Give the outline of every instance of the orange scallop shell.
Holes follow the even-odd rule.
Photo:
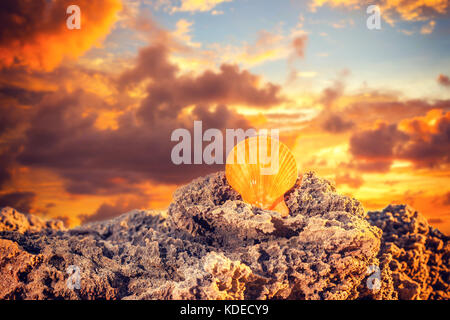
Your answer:
[[[230,152],[227,158],[225,170],[227,181],[242,197],[244,201],[264,209],[271,210],[279,212],[282,216],[286,216],[290,213],[284,201],[284,195],[296,182],[298,175],[296,162],[294,157],[288,147],[277,139],[273,139],[267,136],[254,136],[246,139],[237,144]]]

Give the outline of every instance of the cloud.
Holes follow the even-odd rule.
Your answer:
[[[191,37],[192,27],[194,23],[185,19],[181,19],[177,21],[176,26],[176,30],[172,32],[172,34],[177,40],[186,44],[187,46],[197,48],[201,47],[201,43],[195,42],[192,41],[192,35]]]
[[[305,54],[305,50],[308,38],[307,35],[296,36],[292,41],[292,45],[294,52],[295,56],[299,58],[304,58]]]
[[[122,198],[111,204],[106,202],[101,205],[94,213],[90,215],[86,214],[82,214],[79,216],[82,223],[86,223],[111,219],[116,217],[122,214],[130,211],[136,209],[145,208],[148,204],[150,198],[140,198],[130,197],[126,199]]]
[[[0,67],[24,66],[36,70],[51,70],[60,64],[63,59],[68,58],[74,59],[81,55],[108,33],[111,27],[116,20],[116,14],[122,8],[119,0],[92,1],[86,0],[79,0],[75,1],[69,0],[54,1],[38,0],[33,1],[19,0],[5,0],[0,2]],[[66,26],[66,20],[68,16],[65,11],[70,4],[77,4],[81,9],[81,30],[69,30]]]
[[[231,2],[233,0],[181,0],[181,6],[177,7],[172,7],[171,12],[205,12],[210,11],[215,8],[219,4],[227,2]]]
[[[354,24],[354,23],[353,19],[347,19],[349,20],[343,19],[342,19],[337,22],[331,24],[331,26],[335,29],[342,29],[347,27],[348,26],[353,26]]]
[[[355,158],[370,159],[384,159],[393,157],[397,152],[396,148],[401,144],[405,143],[408,139],[408,135],[401,131],[399,131],[396,124],[392,124],[380,123],[376,128],[362,131],[354,134],[350,139],[350,151]]]
[[[438,16],[446,14],[448,11],[450,4],[447,0],[408,0],[404,1],[390,0],[381,0],[375,3],[380,7],[382,18],[392,24],[397,20],[414,21],[428,21]],[[333,7],[345,7],[354,10],[364,10],[370,5],[374,4],[373,1],[366,0],[362,1],[358,0],[313,0],[310,6],[314,12],[319,7],[326,5]]]
[[[388,120],[393,123],[416,116],[425,114],[434,109],[440,109],[446,111],[450,111],[450,100],[408,99],[401,99],[398,94],[386,92],[365,90],[358,94],[352,95],[342,95],[340,112],[348,119],[356,123],[361,127],[372,126],[378,120]],[[324,103],[338,104],[340,95],[330,92],[327,100],[325,97]]]
[[[28,90],[6,84],[2,85],[0,83],[0,142],[7,140],[11,142],[12,137],[16,135],[16,133],[27,121],[29,112],[28,111],[29,106],[38,102],[42,97],[43,93],[31,90]],[[4,80],[2,72],[0,72],[0,81]],[[4,79],[8,79],[8,75],[6,75]],[[0,154],[2,149],[0,144]]]
[[[373,173],[385,173],[389,172],[392,164],[392,160],[391,159],[385,160],[379,160],[361,159],[357,159],[359,160],[355,161],[347,166],[348,168],[355,169],[358,171]]]
[[[433,225],[437,224],[441,224],[444,223],[444,220],[440,218],[429,218],[428,220],[428,224],[429,223]]]
[[[20,120],[16,107],[15,107],[11,105],[7,105],[3,104],[4,105],[0,105],[0,136],[10,130],[16,127],[16,126]]]
[[[336,80],[329,86],[324,89],[323,90],[318,100],[318,103],[322,104],[325,109],[329,109],[333,108],[335,102],[344,94],[346,77],[351,73],[347,70],[342,70],[338,75]]]
[[[340,175],[336,175],[335,180],[337,186],[344,184],[345,184],[354,189],[358,189],[360,187],[364,184],[364,180],[360,177],[358,176],[354,177],[352,176],[348,173]]]
[[[421,34],[431,34],[433,32],[436,22],[433,20],[432,20],[427,23],[428,24],[423,25],[420,31]]]
[[[4,159],[5,157],[4,153],[3,155],[0,155],[0,187],[4,186],[11,178],[11,174],[9,168],[10,164],[11,166],[11,161],[6,162]]]
[[[303,30],[294,30],[293,34],[294,36],[291,42],[291,52],[288,61],[288,67],[290,71],[287,78],[287,84],[290,84],[296,81],[300,74],[295,67],[294,63],[297,59],[301,59],[305,58],[305,52],[308,39],[307,33],[306,35]],[[300,22],[300,26],[303,24]]]
[[[396,124],[388,124],[383,122],[378,124],[376,128],[357,132],[352,135],[349,142],[349,150],[354,159],[349,165],[348,167],[367,172],[387,172],[390,168],[397,152],[397,148],[408,141],[408,135],[403,132],[398,130]]]
[[[413,119],[404,120],[402,123],[409,135],[409,142],[404,147],[400,149],[397,156],[401,159],[409,160],[421,167],[433,167],[450,163],[450,112],[444,113],[430,111],[426,117],[420,117]]]
[[[16,158],[21,165],[33,168],[44,168],[60,175],[63,179],[66,191],[73,194],[111,195],[128,193],[137,194],[140,190],[139,184],[149,181],[164,183],[185,183],[197,176],[219,170],[222,165],[174,165],[171,160],[171,150],[176,143],[170,141],[171,132],[178,128],[186,128],[192,132],[193,120],[203,120],[203,129],[216,128],[224,132],[225,128],[248,128],[249,124],[245,118],[224,105],[218,105],[213,108],[203,105],[198,105],[189,113],[183,114],[184,108],[172,111],[168,109],[149,123],[148,113],[159,112],[151,109],[145,100],[136,113],[132,111],[123,114],[119,119],[117,129],[100,130],[95,126],[96,120],[95,115],[83,115],[81,102],[92,96],[85,97],[86,93],[78,91],[73,93],[58,92],[46,96],[31,119],[20,154]]]
[[[137,84],[147,79],[153,80],[146,90],[148,95],[142,104],[138,113],[150,122],[159,117],[165,118],[170,117],[189,105],[198,104],[243,104],[256,107],[267,108],[279,104],[286,100],[281,95],[281,87],[271,83],[262,83],[261,78],[235,65],[223,64],[218,72],[207,70],[197,76],[191,74],[183,75],[177,75],[178,67],[168,60],[170,49],[166,42],[158,42],[140,51],[136,65],[132,68],[124,72],[118,81],[120,87],[129,87]]]
[[[15,139],[11,141],[4,141],[0,140],[2,142],[0,145],[0,188],[4,187],[10,182],[13,177],[12,171],[15,165],[15,158],[20,150],[21,146],[19,142]]]
[[[333,114],[328,114],[322,123],[322,126],[323,130],[333,133],[340,133],[345,132],[351,129],[355,126],[354,122],[349,120],[345,120],[341,115],[335,113]]]
[[[117,76],[106,73],[60,65],[50,72],[20,69],[5,69],[0,72],[0,108],[1,138],[5,139],[0,146],[0,186],[13,187],[19,177],[17,173],[23,169],[30,173],[46,172],[60,180],[62,194],[100,197],[113,199],[118,196],[134,195],[138,198],[146,198],[147,184],[176,184],[185,183],[198,176],[223,169],[223,165],[174,165],[170,158],[172,149],[176,143],[170,141],[171,133],[177,128],[187,128],[192,134],[193,120],[203,120],[203,131],[217,127],[223,134],[226,128],[250,128],[250,122],[234,110],[234,105],[268,109],[285,101],[280,86],[265,81],[260,77],[235,65],[223,64],[219,69],[209,70],[196,74],[182,74],[178,65],[170,59],[173,52],[184,49],[175,37],[154,24],[148,24],[151,43],[142,49],[131,63],[131,67]],[[113,124],[105,125],[105,114],[113,114]],[[133,97],[133,92],[138,89],[142,92],[138,97]],[[33,176],[32,174],[21,174],[21,179]],[[108,92],[103,92],[102,85],[108,86]],[[105,212],[106,204],[100,212]],[[39,89],[34,91],[37,82]],[[89,79],[97,79],[95,83]]]
[[[287,58],[291,55],[293,50],[291,38],[284,35],[278,26],[275,30],[271,31],[265,30],[260,30],[257,35],[256,39],[250,43],[245,42],[240,46],[234,46],[229,44],[224,46],[217,43],[211,46],[218,60],[225,63],[234,63],[239,62],[239,64],[246,67],[250,67],[262,64],[270,61],[274,61]]]
[[[399,31],[404,34],[408,36],[412,36],[414,33],[414,31],[410,30],[400,29]]]
[[[446,194],[442,196],[441,203],[445,206],[450,206],[450,192],[447,192]]]
[[[404,160],[409,161],[417,167],[422,167],[433,168],[442,165],[448,165],[450,162],[450,112],[444,113],[443,111],[431,111],[424,117],[418,117],[411,119],[406,119],[398,124],[379,123],[374,129],[369,129],[354,133],[350,139],[350,146],[349,151],[353,156],[355,161],[353,166],[364,171],[376,171],[385,172],[395,160]]]
[[[325,88],[317,99],[317,103],[324,107],[312,123],[317,123],[321,130],[331,133],[344,133],[354,128],[355,124],[354,120],[349,119],[345,110],[339,110],[337,107],[338,100],[343,96],[345,88],[345,79],[349,73],[348,69],[339,73],[337,79],[330,86]]]
[[[314,71],[300,71],[302,72],[297,72],[297,76],[301,78],[312,78],[316,77],[318,73]]]
[[[449,77],[443,74],[440,74],[437,79],[438,83],[443,86],[446,87],[450,87],[450,81]]]
[[[32,192],[12,192],[6,194],[0,195],[0,207],[9,206],[16,209],[21,212],[28,213],[30,212],[32,203],[36,195]]]
[[[121,88],[124,88],[132,86],[146,79],[173,79],[175,76],[179,69],[176,65],[172,64],[167,60],[171,49],[164,43],[156,43],[140,50],[134,67],[122,73],[119,79],[119,84]]]

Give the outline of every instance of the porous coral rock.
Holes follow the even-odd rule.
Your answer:
[[[14,231],[23,233],[27,231],[32,232],[40,231],[47,228],[57,230],[65,230],[64,225],[62,221],[58,220],[45,220],[38,217],[34,215],[27,214],[23,214],[10,207],[0,208],[0,231]]]
[[[242,202],[239,195],[227,184],[224,175],[220,173],[196,180],[176,192],[169,210],[169,218],[178,229],[183,230],[196,242],[209,244],[215,250],[234,260],[240,261],[249,266],[253,273],[258,278],[258,285],[250,284],[245,297],[253,299],[269,298],[284,299],[341,299],[354,298],[358,296],[356,288],[365,276],[369,264],[378,263],[376,259],[380,244],[381,230],[370,225],[364,217],[364,211],[359,201],[337,194],[334,185],[309,172],[286,196],[286,203],[292,215],[284,219],[277,212],[263,210]]]
[[[58,223],[30,223],[34,218],[9,209],[2,211],[3,217],[0,222],[0,298],[7,299],[276,299],[395,299],[399,290],[400,297],[415,298],[426,296],[418,294],[406,294],[411,288],[410,282],[415,281],[428,298],[444,297],[438,290],[448,290],[448,275],[445,280],[438,263],[421,277],[434,276],[433,280],[419,280],[403,272],[398,275],[390,269],[395,249],[387,250],[389,240],[382,239],[382,232],[387,226],[377,218],[367,219],[362,206],[357,200],[338,194],[333,184],[312,173],[307,173],[284,198],[292,215],[283,219],[277,212],[263,210],[242,202],[240,196],[227,184],[224,173],[220,172],[196,180],[178,190],[167,211],[135,210],[108,221],[91,223],[69,230],[62,229]],[[427,250],[447,250],[449,241],[439,236],[429,237],[432,231],[428,231],[426,238],[416,237],[413,243],[424,242]],[[381,267],[380,288],[373,290],[367,287],[370,266]],[[80,269],[80,289],[70,289],[67,283],[69,265]],[[430,253],[428,261],[448,261],[448,254],[434,255]],[[411,237],[424,228],[419,225],[407,227]],[[422,289],[429,282],[434,291]],[[401,269],[405,261],[397,261]]]
[[[406,205],[390,205],[381,211],[368,212],[368,218],[371,223],[383,230],[382,244],[379,257],[383,264],[388,264],[392,272],[392,277],[400,299],[443,299],[448,300],[450,296],[450,247],[449,238],[428,224],[427,220],[417,211]]]

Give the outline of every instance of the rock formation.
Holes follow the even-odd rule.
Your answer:
[[[311,173],[307,173],[284,197],[291,215],[284,219],[276,212],[259,209],[241,201],[240,197],[227,183],[223,173],[216,173],[196,180],[177,190],[167,211],[132,211],[112,220],[92,223],[68,230],[58,221],[44,221],[33,216],[21,214],[11,208],[3,208],[0,213],[0,299],[398,299],[449,299],[449,259],[450,251],[448,238],[429,226],[420,214],[405,206],[390,206],[381,212],[366,212],[357,200],[338,194],[333,184]],[[73,285],[74,278],[78,277],[78,285]]]
[[[380,212],[368,212],[368,218],[371,223],[383,230],[382,245],[378,256],[383,266],[391,270],[394,284],[400,299],[410,300],[415,299],[450,299],[450,244],[449,239],[438,230],[428,225],[426,219],[418,212],[408,206],[402,205],[390,205]]]

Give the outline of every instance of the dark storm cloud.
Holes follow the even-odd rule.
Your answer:
[[[7,155],[3,154],[0,154],[0,187],[3,187],[11,178],[11,176],[10,167],[12,163],[10,159],[7,158]]]
[[[164,79],[172,79],[175,77],[175,73],[179,70],[177,66],[169,63],[168,56],[170,52],[170,48],[162,40],[158,40],[158,42],[139,51],[134,68],[125,71],[119,78],[119,85],[123,88],[132,86],[147,78],[156,79],[160,81]]]
[[[269,83],[258,87],[259,78],[247,71],[232,65],[222,65],[219,72],[206,71],[198,76],[188,75],[176,76],[177,67],[168,61],[168,43],[158,40],[156,44],[142,50],[139,55],[135,67],[124,72],[118,80],[119,88],[126,89],[146,79],[152,80],[147,87],[148,98],[144,99],[136,112],[126,112],[119,118],[117,130],[98,130],[95,126],[96,116],[82,116],[80,111],[84,109],[81,102],[89,100],[82,91],[71,94],[62,92],[46,96],[31,122],[32,126],[27,130],[27,142],[18,160],[24,165],[48,168],[59,172],[66,181],[66,189],[72,193],[122,193],[135,192],[134,185],[147,179],[165,183],[181,183],[186,182],[199,175],[221,169],[222,165],[174,165],[170,157],[172,148],[177,143],[169,141],[172,131],[179,128],[185,128],[192,132],[193,120],[202,120],[203,129],[216,128],[223,132],[227,129],[249,128],[248,121],[225,104],[242,103],[266,108],[282,101],[279,95],[279,87]],[[191,112],[185,113],[186,107],[195,105]]]
[[[12,178],[12,170],[15,164],[15,156],[19,153],[21,145],[18,141],[14,140],[2,143],[0,139],[0,188],[4,187],[9,183]]]
[[[26,109],[30,106],[34,105],[40,101],[44,93],[25,89],[10,85],[0,85],[0,137],[4,134],[15,130],[21,125],[26,124],[28,121],[30,112]],[[0,72],[0,80],[7,81],[7,74]],[[0,149],[0,153],[2,153],[1,147]]]
[[[240,71],[238,67],[233,65],[222,65],[219,72],[207,71],[197,77],[186,76],[182,76],[172,79],[159,81],[149,86],[148,91],[148,96],[142,103],[139,113],[143,118],[149,121],[156,119],[171,117],[180,110],[192,104],[236,104],[240,103],[252,106],[267,108],[276,105],[283,101],[279,96],[280,87],[269,83],[262,88],[256,87],[258,78],[247,71]]]
[[[259,77],[245,70],[241,70],[235,65],[222,64],[219,71],[208,70],[197,76],[190,75],[183,75],[177,76],[178,67],[170,62],[168,58],[170,48],[165,37],[163,39],[139,52],[136,65],[131,69],[124,72],[118,81],[119,88],[126,88],[134,85],[146,79],[152,79],[146,90],[149,96],[142,102],[139,112],[140,116],[150,122],[163,118],[170,118],[184,108],[190,105],[225,104],[243,104],[263,108],[271,107],[284,101],[280,93],[281,87],[271,83],[262,84]]]
[[[338,114],[334,113],[335,114],[330,114],[326,116],[326,117],[322,123],[322,126],[323,130],[333,133],[340,133],[345,132],[351,129],[355,126],[354,122],[349,120],[345,120],[343,117]]]
[[[229,105],[242,104],[266,109],[284,101],[280,87],[271,83],[263,83],[261,78],[237,66],[224,64],[216,71],[208,70],[198,75],[180,75],[178,66],[169,61],[169,55],[175,50],[183,50],[167,32],[152,24],[149,31],[153,40],[151,44],[139,52],[133,67],[125,71],[116,79],[109,77],[107,81],[114,81],[120,93],[119,102],[129,89],[145,80],[150,80],[146,85],[147,98],[142,100],[137,109],[124,111],[126,106],[110,105],[97,95],[81,90],[69,92],[63,89],[53,92],[35,92],[26,89],[9,86],[0,88],[0,97],[12,102],[1,107],[3,112],[0,116],[1,132],[15,128],[20,123],[26,131],[15,144],[15,152],[11,152],[11,141],[6,141],[0,151],[0,184],[5,185],[11,178],[12,169],[16,166],[47,169],[61,176],[66,191],[73,194],[98,194],[105,195],[131,193],[138,194],[140,190],[139,184],[149,180],[161,183],[184,183],[197,176],[222,169],[224,165],[173,165],[170,152],[177,142],[171,142],[171,135],[174,129],[186,128],[192,133],[194,120],[202,120],[203,131],[213,127],[224,133],[226,129],[249,128],[250,124],[245,118],[234,111]],[[24,43],[47,32],[45,26],[28,30],[2,30],[0,45],[8,46],[13,38]],[[58,67],[51,72],[31,71],[38,79],[47,79],[49,83],[57,83],[62,79],[76,76],[70,68]],[[15,24],[10,16],[14,14],[23,19],[32,14],[32,9],[22,7],[24,1],[3,3],[9,7],[2,24]],[[102,130],[97,127],[98,116],[104,110],[123,111],[117,121],[117,128]],[[32,75],[27,69],[27,61],[22,61],[20,69],[14,62],[12,68],[0,70],[2,79],[14,79],[19,84],[21,78]],[[17,112],[17,105],[29,105],[25,115]],[[37,18],[50,8],[38,9],[33,17]],[[91,4],[88,9],[102,6]],[[31,19],[31,27],[37,21]]]
[[[203,120],[203,132],[209,128],[224,129],[249,128],[250,124],[243,116],[234,111],[230,105],[241,104],[262,108],[269,108],[284,101],[280,87],[271,83],[263,83],[260,77],[233,65],[224,64],[216,71],[209,70],[197,75],[180,75],[178,66],[170,62],[169,55],[175,51],[184,49],[166,31],[151,22],[148,32],[151,38],[151,44],[139,51],[133,67],[125,71],[118,78],[102,74],[108,84],[114,83],[119,92],[115,104],[109,104],[101,97],[83,90],[65,91],[63,83],[56,92],[36,92],[11,85],[0,88],[0,97],[15,103],[3,105],[0,120],[2,133],[21,124],[23,128],[19,141],[14,143],[15,152],[11,151],[12,141],[5,141],[0,151],[0,185],[8,182],[15,166],[46,169],[61,176],[66,190],[74,194],[99,194],[103,195],[140,192],[139,183],[150,180],[161,183],[184,183],[199,175],[221,169],[223,165],[173,165],[170,155],[175,142],[171,142],[171,135],[174,129],[187,128],[192,134],[193,120]],[[9,68],[0,71],[2,82],[22,83],[22,79],[35,77],[47,84],[57,84],[90,71],[78,68],[78,74],[69,67],[60,66],[50,72],[45,72],[41,69],[29,71],[27,62],[7,64]],[[25,44],[35,36],[46,34],[45,24],[28,32],[24,30],[2,30],[0,45],[8,46],[14,37]],[[136,109],[125,110],[132,98],[126,92],[145,80],[147,97],[141,101]],[[117,121],[117,128],[102,130],[96,125],[103,111],[122,112]],[[22,6],[25,1],[1,3],[10,7],[6,17],[14,13],[23,20],[32,12]],[[99,11],[97,17],[102,19],[101,4],[93,2],[85,7],[87,15],[95,8]],[[25,114],[17,113],[17,105],[30,105]],[[11,19],[2,21],[12,27],[15,22]],[[36,20],[44,12],[36,11]],[[20,53],[21,47],[12,54]],[[30,20],[32,26],[36,21]],[[116,0],[108,0],[108,4]]]
[[[433,131],[427,132],[422,132],[422,130],[417,129],[417,132],[412,132],[410,142],[405,147],[401,148],[398,157],[404,159],[412,161],[418,166],[433,167],[442,164],[446,164],[450,163],[450,112],[445,115],[442,115],[437,121]],[[416,128],[420,127],[420,125],[416,124]],[[415,122],[419,122],[421,120],[415,120]]]
[[[104,203],[91,215],[80,215],[82,223],[86,223],[90,222],[108,220],[135,209],[143,208],[148,204],[149,198],[146,199],[142,198],[135,198],[131,199],[123,199],[119,200],[112,204],[108,203]]]
[[[0,18],[0,44],[5,44],[14,41],[19,41],[22,39],[27,39],[33,36],[41,30],[49,30],[53,27],[55,27],[54,22],[49,22],[45,25],[42,24],[44,14],[48,1],[42,0],[29,1],[7,0],[3,0],[1,3]],[[62,19],[59,23],[63,23]]]
[[[65,179],[65,187],[68,192],[74,194],[83,194],[87,195],[91,194],[104,195],[108,195],[128,193],[140,194],[140,189],[133,184],[140,182],[144,177],[143,175],[128,169],[120,173],[118,173],[116,168],[108,168],[104,169],[100,167],[94,167],[90,168],[82,165],[75,164],[73,168],[61,168],[59,171]],[[90,157],[99,162],[100,159],[95,159],[95,157]],[[103,151],[100,147],[99,151]]]
[[[0,99],[6,99],[10,98],[15,100],[18,104],[25,105],[31,105],[36,103],[41,100],[41,99],[44,94],[43,92],[39,92],[25,89],[19,87],[6,85],[0,87]],[[3,80],[7,80],[8,72],[0,72],[0,76]]]
[[[20,119],[20,118],[17,111],[15,107],[7,105],[0,105],[0,136],[11,129],[15,128],[18,123]]]
[[[328,87],[323,90],[318,101],[320,103],[324,105],[325,109],[330,109],[333,105],[335,101],[343,95],[345,87],[344,81],[343,77],[344,78],[347,73],[343,73],[332,85]]]
[[[336,133],[336,134],[346,132],[355,127],[355,122],[349,118],[345,110],[337,110],[335,104],[338,99],[341,98],[344,93],[345,85],[345,77],[349,75],[349,70],[344,70],[339,73],[338,78],[334,81],[332,85],[324,89],[317,101],[319,103],[323,105],[323,109],[315,121],[316,121],[321,129],[327,132]]]
[[[433,100],[431,101],[419,99],[403,100],[399,100],[395,95],[383,95],[382,93],[374,91],[367,93],[372,98],[365,100],[351,103],[341,112],[349,119],[360,124],[372,124],[378,120],[389,121],[393,123],[412,117],[425,114],[429,111],[435,109],[441,109],[445,111],[450,111],[450,100]]]
[[[33,202],[35,197],[35,193],[31,192],[11,192],[13,193],[9,193],[1,195],[0,196],[0,207],[10,206],[11,207],[16,209],[21,212],[27,213],[30,211],[32,202]]]
[[[383,123],[379,124],[377,128],[362,131],[354,133],[350,139],[350,152],[353,156],[355,161],[351,165],[363,171],[374,171],[385,172],[390,166],[394,160],[406,160],[411,162],[417,167],[425,167],[432,168],[441,165],[448,165],[450,162],[450,113],[443,113],[437,119],[432,128],[428,127],[424,120],[419,118],[407,121],[408,127],[407,131],[400,130],[397,124],[389,124]]]
[[[396,124],[390,124],[381,123],[376,129],[362,131],[353,135],[350,140],[350,151],[356,158],[371,159],[380,159],[393,157],[397,147],[408,140],[408,136],[404,133],[398,130]]]
[[[237,116],[237,114],[233,112],[225,105],[218,105],[213,112],[206,106],[199,105],[194,108],[192,113],[195,119],[200,120],[209,128],[224,128],[223,125],[225,123],[229,123],[234,125],[233,129],[234,128],[247,128],[249,125],[248,121],[245,118]]]
[[[377,120],[388,121],[392,123],[396,123],[408,118],[426,114],[429,111],[435,109],[441,109],[445,111],[450,111],[450,100],[404,99],[400,99],[397,92],[382,91],[365,89],[352,95],[345,95],[345,83],[346,77],[350,75],[350,70],[342,70],[332,84],[324,89],[317,100],[317,103],[323,105],[323,110],[316,119],[320,124],[323,130],[327,130],[327,122],[332,129],[334,123],[338,130],[346,131],[360,127],[372,126]],[[337,104],[343,95],[347,98],[349,102]],[[337,131],[329,130],[328,131],[335,133]]]
[[[26,132],[26,141],[18,158],[19,163],[25,166],[47,168],[60,174],[64,179],[67,192],[81,194],[114,194],[139,192],[135,185],[148,179],[164,183],[181,183],[186,182],[199,175],[218,170],[222,165],[174,165],[171,160],[171,151],[176,142],[170,142],[172,130],[179,128],[186,128],[192,132],[193,120],[203,120],[203,132],[209,128],[217,128],[223,132],[227,128],[248,128],[249,124],[245,118],[224,105],[219,105],[214,108],[210,108],[204,105],[199,105],[194,108],[191,114],[181,117],[176,113],[168,114],[164,121],[156,121],[150,125],[142,121],[132,112],[125,113],[119,120],[119,127],[115,130],[100,130],[95,127],[96,117],[82,115],[83,106],[79,104],[87,99],[83,90],[72,93],[62,92],[46,95],[30,122],[30,126]]]

